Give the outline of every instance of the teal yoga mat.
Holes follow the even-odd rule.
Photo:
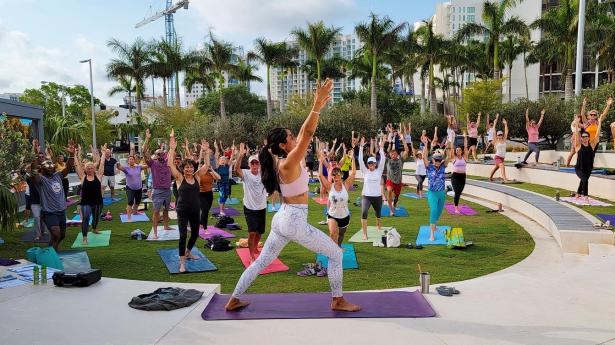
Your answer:
[[[408,198],[419,199],[420,199],[418,195],[415,193],[403,193],[400,195]]]
[[[409,215],[408,211],[402,206],[397,206],[394,211],[394,216],[397,217],[408,217]],[[381,211],[381,216],[384,217],[390,217],[390,212],[389,207],[387,204],[383,204]]]
[[[107,206],[113,204],[113,203],[118,202],[122,200],[122,197],[113,197],[115,198],[107,197],[103,197],[103,205]]]
[[[343,255],[343,269],[357,269],[359,268],[353,244],[349,243],[342,243]],[[328,268],[328,258],[321,254],[317,254],[316,261],[320,263],[323,267]]]
[[[86,251],[78,250],[75,251],[65,251],[58,253],[58,255],[64,267],[64,271],[68,273],[74,273],[85,272],[92,268]]]
[[[193,260],[186,260],[186,273],[204,272],[211,271],[216,271],[217,267],[203,254],[195,247],[193,247],[191,253],[199,259]],[[179,255],[177,247],[172,248],[158,249],[158,253],[170,273],[175,274],[179,273]]]
[[[267,206],[267,212],[270,213],[276,212],[280,210],[281,204],[279,203],[272,204],[268,203]]]
[[[430,227],[431,226],[427,225],[420,226],[418,235],[416,241],[416,245],[447,245],[447,239],[446,241],[445,231],[450,229],[450,226],[437,226],[437,229],[434,235],[435,239],[434,241],[429,241],[430,233]]]

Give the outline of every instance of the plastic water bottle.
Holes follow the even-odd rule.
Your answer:
[[[39,269],[38,265],[35,264],[33,268],[33,283],[34,285],[38,285],[39,283]]]
[[[41,284],[47,284],[47,268],[44,264],[41,269]]]
[[[137,230],[137,240],[142,240],[142,238],[141,231],[139,230]]]

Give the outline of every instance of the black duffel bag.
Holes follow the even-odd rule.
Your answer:
[[[52,278],[55,285],[60,287],[67,286],[71,286],[86,287],[91,285],[99,281],[102,277],[102,273],[100,269],[91,269],[88,271],[76,273],[66,273],[62,271],[54,273]]]

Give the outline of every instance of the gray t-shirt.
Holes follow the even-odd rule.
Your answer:
[[[403,163],[402,159],[397,158],[399,159],[393,160],[391,159],[387,159],[387,179],[391,180],[393,183],[398,184],[402,183],[402,167]]]
[[[62,212],[66,210],[66,201],[62,183],[63,174],[60,172],[56,172],[50,178],[42,174],[40,176],[40,195],[42,211],[47,212]]]
[[[261,210],[267,208],[267,193],[262,182],[260,171],[257,175],[253,175],[248,169],[242,169],[243,179],[244,196],[243,201],[245,207],[251,210]]]

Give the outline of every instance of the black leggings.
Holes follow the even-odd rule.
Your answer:
[[[88,233],[90,216],[92,219],[92,229],[96,230],[98,228],[98,224],[101,217],[101,211],[103,205],[99,204],[97,205],[81,205],[81,213],[82,219],[81,217],[82,224],[81,222],[82,237],[86,237]]]
[[[423,186],[426,176],[427,175],[415,175],[415,177],[417,181],[417,191],[421,191],[423,190]]]
[[[198,209],[194,210],[177,210],[178,222],[178,226],[180,235],[179,242],[179,256],[185,256],[186,247],[190,250],[194,247],[199,234],[199,210]],[[186,245],[187,233],[187,228],[189,222],[191,228],[190,237]]]
[[[208,220],[209,214],[213,201],[213,193],[214,192],[211,191],[207,192],[200,192],[200,224],[206,229],[208,224]]]
[[[575,168],[575,171],[580,180],[579,186],[577,191],[577,195],[586,196],[588,196],[588,182],[591,175],[591,171],[588,172],[578,168]]]
[[[69,184],[69,180],[67,178],[63,178],[62,181],[62,185],[65,196],[65,198],[68,198]]]
[[[454,205],[458,207],[460,197],[464,189],[466,182],[466,174],[464,173],[459,173],[453,172],[451,176],[451,181],[454,193]]]
[[[376,218],[381,218],[381,211],[383,202],[382,197],[383,196],[362,196],[362,219],[367,219],[368,217],[368,213],[370,206],[373,207],[376,214]]]

